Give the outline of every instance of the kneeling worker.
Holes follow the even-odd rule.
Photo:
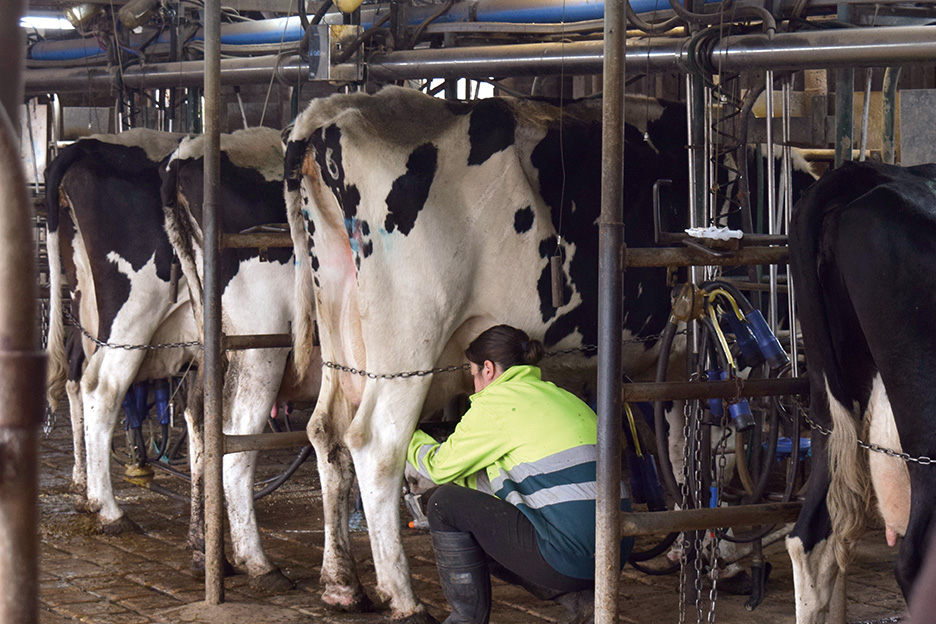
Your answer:
[[[488,623],[491,605],[490,572],[504,580],[522,586],[541,599],[551,599],[564,605],[570,613],[570,622],[585,622],[593,618],[595,550],[596,445],[597,421],[595,413],[578,397],[543,380],[536,364],[544,353],[543,345],[516,328],[500,324],[482,333],[465,351],[475,383],[470,407],[450,437],[440,444],[422,430],[415,431],[406,458],[425,477],[442,486],[429,499],[427,513],[442,589],[453,610],[445,624]],[[627,560],[633,539],[621,541],[621,563]],[[622,483],[622,509],[629,510],[629,501]]]

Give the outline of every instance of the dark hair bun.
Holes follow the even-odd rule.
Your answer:
[[[535,365],[541,360],[545,353],[544,345],[538,340],[530,339],[520,344],[524,351],[523,360],[525,364],[531,365]]]

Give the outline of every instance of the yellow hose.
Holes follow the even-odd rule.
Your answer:
[[[624,405],[625,412],[634,443],[635,450],[638,457],[643,458],[642,450],[641,449],[633,414],[629,404],[625,402]]]

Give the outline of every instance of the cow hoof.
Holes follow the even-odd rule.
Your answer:
[[[422,611],[400,618],[394,618],[389,620],[394,624],[439,624],[439,622],[431,615],[426,611]]]
[[[335,611],[353,613],[362,613],[375,612],[379,610],[378,608],[365,592],[360,588],[356,591],[349,592],[344,590],[340,591],[328,590],[322,594],[322,601],[327,609]]]
[[[134,533],[139,534],[143,533],[141,527],[125,515],[114,521],[103,521],[99,516],[97,519],[97,531],[103,535],[112,536]]]
[[[295,589],[296,583],[283,574],[278,568],[274,569],[261,575],[249,577],[248,585],[253,591],[269,594],[280,593]]]
[[[91,514],[96,514],[100,509],[100,505],[91,503],[87,497],[83,493],[78,496],[74,502],[74,508],[77,512]]]

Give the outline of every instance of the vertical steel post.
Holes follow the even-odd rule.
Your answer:
[[[221,307],[218,268],[220,241],[217,213],[219,209],[220,179],[220,0],[207,0],[205,7],[205,68],[204,89],[205,109],[204,194],[204,339],[205,475],[205,537],[206,559],[205,581],[206,603],[216,605],[224,602],[223,565],[224,560],[222,463],[223,457],[222,402],[223,373],[220,346],[221,323]]]
[[[794,200],[793,193],[793,181],[794,169],[792,160],[791,129],[793,81],[792,75],[785,78],[783,84],[783,167],[785,174],[784,197],[785,213],[785,232],[789,235]],[[789,348],[792,376],[797,377],[799,373],[798,360],[798,345],[796,337],[796,308],[795,287],[788,262],[786,271],[787,277],[788,318],[790,333],[790,344]]]
[[[847,160],[852,160],[854,121],[853,101],[854,97],[854,68],[843,68],[834,70],[835,82],[835,154],[834,167],[838,167]],[[851,12],[850,6],[840,4],[837,8],[837,16],[839,20],[846,23],[850,22]]]
[[[854,69],[835,69],[835,122],[836,128],[835,159],[834,164],[836,168],[840,166],[847,160],[852,160],[854,115],[853,107],[854,93]]]
[[[706,103],[704,97],[705,89],[701,78],[691,73],[686,75],[687,101],[687,135],[689,139],[688,161],[690,190],[689,199],[689,226],[693,228],[705,226],[706,201],[708,193],[707,169],[705,159],[706,150],[705,135],[705,119]],[[699,334],[696,321],[690,321],[688,325],[689,335],[689,342],[687,362],[687,374],[691,374],[695,367],[695,354],[699,352]],[[697,284],[701,282],[702,269],[693,265],[689,270],[690,283]]]
[[[24,43],[19,21],[27,4],[22,0],[3,0],[0,4],[4,18],[0,24],[0,41],[8,42],[7,52],[0,64],[0,79],[6,87],[0,94],[0,219],[4,226],[0,231],[0,344],[0,487],[0,622],[35,624],[39,620],[38,597],[38,432],[44,405],[45,357],[38,349],[36,272],[32,217],[19,150],[19,116],[23,99],[22,70]]]
[[[766,72],[766,88],[765,92],[766,102],[766,176],[767,206],[766,210],[767,220],[767,231],[769,235],[777,235],[777,216],[776,183],[774,148],[774,72],[770,70]],[[769,268],[769,300],[768,323],[771,330],[776,336],[778,320],[778,274],[777,265],[771,264]]]
[[[895,164],[895,127],[896,105],[897,88],[901,71],[901,67],[889,67],[885,70],[882,91],[883,98],[882,158],[883,162],[889,164]]]
[[[859,162],[864,162],[866,159],[866,153],[868,142],[867,137],[869,120],[870,108],[871,90],[873,74],[873,68],[866,68],[866,76],[865,89],[863,95],[862,120],[859,147]]]
[[[619,439],[621,404],[621,339],[623,292],[624,227],[623,222],[624,123],[625,115],[624,91],[626,30],[624,0],[608,0],[605,5],[603,82],[601,204],[599,227],[599,297],[598,325],[599,335],[597,403],[598,407],[597,490],[595,597],[595,624],[612,624],[618,621],[618,589],[620,577],[620,535],[621,453]]]

